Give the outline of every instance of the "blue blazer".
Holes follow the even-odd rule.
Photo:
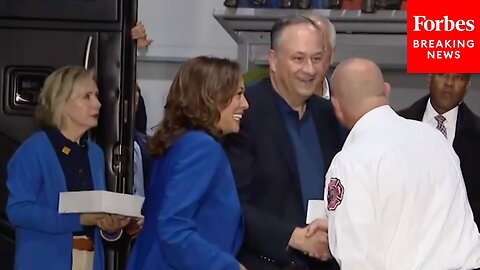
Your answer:
[[[65,177],[54,149],[46,134],[42,131],[34,134],[25,141],[17,150],[8,163],[6,183],[9,193],[6,211],[9,219],[15,228],[16,241],[15,262],[15,269],[27,270],[32,269],[67,270],[71,268],[72,258],[72,233],[83,229],[78,214],[58,214],[58,207],[59,193],[67,190]],[[104,158],[103,153],[98,145],[88,141],[88,152],[92,174],[94,189],[99,190],[105,190]],[[104,270],[104,258],[102,242],[98,229],[96,229],[94,243],[95,247],[94,262],[94,270]]]
[[[163,156],[154,160],[152,166],[150,185],[146,194],[146,199],[143,207],[145,222],[131,253],[127,269],[133,270],[162,269],[188,270],[192,269],[227,270],[239,269],[239,265],[235,258],[243,239],[243,225],[240,206],[231,170],[226,156],[220,144],[213,138],[203,131],[188,131],[179,138]]]

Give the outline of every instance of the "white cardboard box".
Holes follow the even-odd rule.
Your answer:
[[[117,214],[134,217],[142,217],[141,213],[141,209],[144,201],[144,197],[107,191],[94,190],[96,191],[60,192],[58,212],[61,213],[102,213]]]
[[[327,217],[325,210],[325,204],[324,200],[308,200],[307,210],[306,223],[307,224],[311,224],[314,220],[319,219],[326,219]]]

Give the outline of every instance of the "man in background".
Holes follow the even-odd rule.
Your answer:
[[[136,105],[135,122],[135,129],[141,133],[146,135],[147,117],[145,103],[139,87],[137,82],[138,100],[138,105]],[[146,32],[145,28],[142,22],[140,20],[136,25],[131,31],[132,39],[136,40],[138,49],[148,49],[149,45],[154,41],[149,39]]]
[[[336,48],[336,31],[334,26],[329,19],[319,15],[310,15],[309,18],[316,22],[318,26],[323,32],[328,42],[326,46],[325,54],[322,60],[323,69],[327,72],[332,64],[333,64],[335,48]],[[320,96],[328,100],[330,99],[330,84],[327,78],[326,73],[321,83],[317,87],[315,93]]]
[[[439,131],[453,147],[460,160],[460,164],[463,175],[470,204],[471,205],[476,223],[479,224],[480,220],[480,168],[479,164],[480,156],[480,120],[478,116],[474,114],[464,102],[465,96],[471,83],[471,74],[445,73],[428,75],[428,79],[429,95],[422,98],[409,107],[398,112],[403,117],[420,121],[426,123]]]
[[[148,185],[150,166],[150,156],[148,148],[148,137],[146,134],[146,126],[147,118],[145,105],[138,82],[135,85],[135,97],[134,101],[135,113],[134,131],[133,154],[133,194],[144,197]],[[132,39],[136,40],[138,49],[146,49],[154,40],[148,39],[146,31],[143,24],[140,20],[131,31]],[[127,230],[128,234],[133,238],[136,238],[143,225],[143,219],[133,219]]]

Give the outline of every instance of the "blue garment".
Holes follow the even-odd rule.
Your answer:
[[[58,214],[58,203],[59,193],[67,190],[66,180],[54,149],[45,132],[41,131],[34,134],[25,141],[17,150],[8,163],[6,182],[9,194],[6,211],[9,220],[15,228],[16,240],[15,269],[25,270],[34,269],[65,270],[71,269],[72,258],[72,234],[83,229],[80,223],[79,214]],[[100,147],[88,140],[88,151],[94,190],[105,190],[104,158]],[[95,231],[94,270],[104,270],[104,256],[102,242],[97,228]]]
[[[298,113],[291,108],[282,97],[275,92],[277,103],[281,112],[282,117],[285,122],[293,148],[296,159],[304,207],[306,212],[308,204],[308,200],[314,199],[318,199],[322,200],[324,196],[325,170],[323,157],[317,134],[309,100],[307,100],[305,113],[300,120]]]
[[[67,191],[78,191],[93,190],[93,182],[91,174],[90,163],[88,155],[88,146],[86,138],[82,138],[79,144],[68,139],[56,128],[48,128],[44,130],[56,153],[66,180]],[[95,226],[83,226],[84,230],[78,232],[74,232],[74,236],[81,236],[85,235],[92,239],[94,238],[94,232]]]
[[[152,164],[151,177],[143,209],[145,222],[131,253],[127,269],[134,270],[160,269],[164,270],[175,269],[188,270],[192,269],[227,270],[237,270],[239,266],[235,256],[240,247],[243,237],[243,224],[240,205],[230,166],[226,156],[220,144],[213,138],[203,131],[188,131],[179,138],[162,157],[155,159]]]

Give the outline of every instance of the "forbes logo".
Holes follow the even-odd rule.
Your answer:
[[[450,20],[447,16],[443,16],[443,19],[434,20],[428,19],[424,16],[413,16],[415,25],[413,31],[417,32],[420,31],[426,31],[430,32],[433,31],[440,32],[444,31],[449,32],[455,30],[461,32],[465,31],[469,32],[474,31],[475,27],[475,21],[471,19],[466,21],[464,20],[456,20],[458,21]]]

